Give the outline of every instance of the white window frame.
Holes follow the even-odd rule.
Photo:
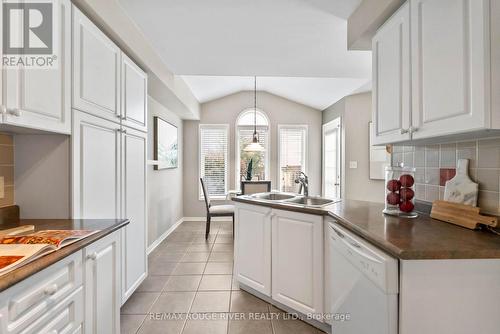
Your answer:
[[[344,157],[344,142],[342,128],[342,119],[340,116],[322,125],[322,178],[321,182],[322,190],[322,196],[325,196],[325,173],[325,135],[327,131],[333,128],[338,127],[338,135],[339,139],[337,147],[338,152],[337,157],[337,165],[338,175],[340,179],[339,182],[339,198],[343,198],[344,196],[343,192],[345,188],[344,187],[343,169],[344,161],[343,163]]]
[[[277,158],[278,162],[277,169],[277,175],[278,183],[277,181],[278,188],[281,192],[281,129],[295,129],[299,128],[305,130],[305,139],[303,144],[304,156],[304,168],[303,172],[307,175],[308,171],[308,160],[309,162],[308,155],[309,155],[308,144],[309,140],[308,135],[309,133],[308,128],[309,128],[307,124],[278,124],[277,129],[277,144],[278,148],[277,153]]]
[[[235,189],[239,191],[241,187],[240,168],[240,152],[239,145],[240,147],[239,133],[239,129],[254,130],[254,126],[248,125],[239,126],[238,124],[241,117],[243,115],[250,111],[254,111],[253,107],[242,111],[238,116],[236,120],[235,127]],[[257,108],[257,112],[261,113],[266,119],[268,124],[267,126],[258,125],[256,130],[263,129],[267,129],[268,135],[268,139],[267,144],[265,148],[265,173],[267,177],[267,180],[271,180],[270,169],[271,160],[270,162],[271,153],[270,151],[271,143],[271,129],[270,120],[266,113],[262,109]]]
[[[225,187],[225,194],[218,196],[210,196],[210,200],[224,200],[227,198],[227,194],[229,190],[229,171],[230,167],[229,154],[230,146],[229,135],[229,124],[199,124],[198,135],[199,138],[198,143],[198,165],[199,173],[198,178],[199,200],[204,201],[203,189],[199,180],[202,176],[201,163],[201,143],[202,139],[201,132],[202,128],[215,128],[224,129],[226,132],[226,150],[225,154],[226,168],[224,177]]]

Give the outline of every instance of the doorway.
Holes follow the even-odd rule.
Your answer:
[[[322,146],[323,150],[322,155],[322,195],[327,198],[336,199],[340,199],[342,196],[342,185],[341,178],[342,174],[341,161],[342,154],[341,149],[341,118],[339,117],[323,125],[322,134]]]

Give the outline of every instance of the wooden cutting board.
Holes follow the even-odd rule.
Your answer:
[[[468,175],[469,159],[459,159],[458,162],[455,177],[445,183],[444,200],[450,202],[464,204],[473,206],[477,206],[478,190],[478,184],[472,181]]]
[[[498,223],[498,217],[481,215],[480,212],[480,208],[462,204],[443,201],[435,201],[432,206],[431,217],[440,220],[457,225],[471,229],[475,229],[479,227],[479,225],[485,225],[493,227],[496,227]]]

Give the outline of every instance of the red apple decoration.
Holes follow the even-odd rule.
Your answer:
[[[401,184],[399,180],[389,180],[387,184],[387,189],[392,192],[395,192],[400,190],[401,186]]]
[[[399,208],[402,212],[408,213],[413,211],[414,207],[414,204],[410,201],[405,201],[400,203]]]
[[[400,196],[403,202],[404,201],[410,201],[414,196],[415,195],[413,190],[410,188],[402,188],[400,191]]]
[[[388,204],[393,205],[399,205],[401,200],[400,194],[393,192],[387,194],[387,198],[386,199]]]
[[[414,182],[414,177],[408,174],[404,174],[402,175],[401,175],[399,180],[402,187],[408,187],[408,188],[413,186]]]

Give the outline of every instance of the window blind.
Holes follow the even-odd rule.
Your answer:
[[[306,144],[307,128],[304,126],[282,126],[279,131],[279,137],[280,149],[279,156],[280,190],[286,192],[298,192],[300,186],[294,182],[299,175],[300,171],[305,172],[306,154]]]
[[[228,188],[228,127],[224,125],[200,125],[200,175],[204,180],[210,198],[225,198]],[[203,191],[200,184],[199,190],[200,198],[203,198]]]

